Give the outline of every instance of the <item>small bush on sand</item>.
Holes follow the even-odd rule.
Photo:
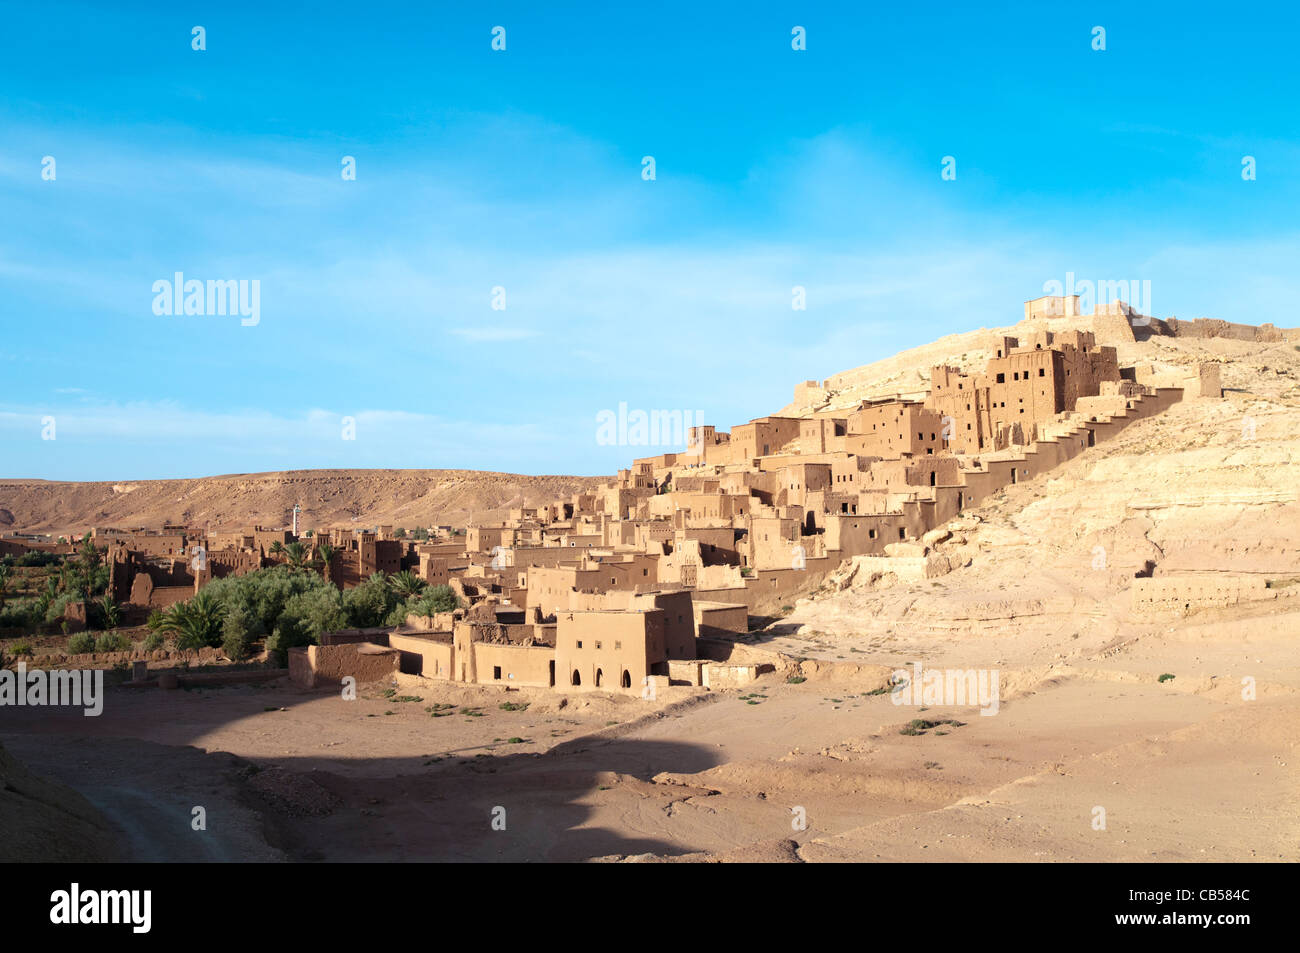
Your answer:
[[[95,651],[95,641],[93,636],[86,632],[81,632],[73,635],[68,638],[67,645],[68,654],[76,655],[91,653]]]

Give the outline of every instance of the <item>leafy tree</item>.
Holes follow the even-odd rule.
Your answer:
[[[335,588],[318,576],[312,574],[292,572],[287,566],[276,566],[239,576],[228,576],[209,583],[203,590],[228,605],[247,603],[260,622],[262,632],[272,633],[289,600],[298,593],[315,588]]]
[[[406,530],[401,527],[397,527],[394,532],[394,538],[399,539],[405,538],[407,534]]]
[[[279,625],[283,626],[287,620],[292,620],[313,643],[318,642],[320,635],[325,632],[334,631],[348,627],[348,615],[344,607],[341,592],[332,586],[322,586],[310,589],[293,596],[286,605],[285,609],[279,620]]]
[[[278,620],[276,627],[266,641],[267,650],[275,657],[279,665],[284,666],[288,663],[287,652],[290,647],[317,644],[322,633],[347,627],[348,614],[343,604],[341,593],[331,585],[326,585],[299,593],[290,598]]]
[[[408,615],[424,616],[431,618],[437,613],[451,611],[459,606],[459,600],[452,589],[445,584],[425,589],[422,593],[408,599],[389,613],[386,622],[391,625],[400,625]]]
[[[10,565],[6,564],[0,564],[0,610],[3,610],[7,601],[8,590],[8,586],[11,570]]]
[[[431,588],[426,594],[426,598],[435,612],[448,612],[460,607],[460,600],[450,586],[443,584]]]
[[[418,541],[426,541],[429,537],[429,532],[427,528],[420,527],[414,530],[413,533],[413,538]]]
[[[261,621],[251,603],[247,601],[238,601],[228,606],[222,629],[222,648],[227,657],[236,662],[244,660],[250,654],[253,641],[263,634]]]
[[[344,594],[343,599],[350,626],[360,628],[382,625],[398,603],[396,595],[388,584],[384,575],[378,572],[371,575],[368,579]]]

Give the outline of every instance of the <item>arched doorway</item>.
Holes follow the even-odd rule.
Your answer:
[[[598,668],[595,677],[595,687],[601,687],[603,679],[603,671]]]
[[[581,679],[579,671],[575,669],[572,674],[571,684],[574,686],[581,686]]]
[[[624,670],[621,677],[621,688],[631,688],[631,678],[629,670]]]

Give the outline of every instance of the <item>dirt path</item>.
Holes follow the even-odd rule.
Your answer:
[[[60,781],[84,796],[113,826],[119,837],[123,860],[142,862],[228,862],[244,860],[283,860],[282,854],[266,845],[261,817],[240,802],[239,761],[228,754],[208,754],[191,747],[171,747],[127,739],[18,735],[4,735],[4,744],[35,773]],[[192,829],[193,809],[201,806],[206,814],[206,830]]]

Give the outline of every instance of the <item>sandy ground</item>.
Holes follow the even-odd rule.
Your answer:
[[[793,685],[771,675],[749,690],[693,695],[655,702],[592,695],[563,697],[452,686],[403,676],[396,692],[422,701],[396,702],[372,686],[355,702],[285,686],[184,691],[116,689],[99,719],[27,710],[6,722],[0,741],[35,772],[75,787],[114,823],[129,858],[144,860],[564,860],[640,858],[810,860],[1294,860],[1300,847],[1300,702],[1292,686],[1270,683],[1255,702],[1242,701],[1228,673],[1212,680],[1193,678],[1196,641],[1163,645],[1160,664],[1188,674],[1164,683],[1111,670],[1030,674],[990,718],[971,708],[917,710],[830,674]],[[1262,659],[1283,651],[1296,618],[1289,615],[1252,646]],[[915,717],[962,721],[910,737],[898,730]],[[433,705],[473,706],[484,714],[432,717]],[[207,831],[190,829],[195,805],[207,809]],[[1106,810],[1106,830],[1093,829],[1098,806]],[[531,704],[525,711],[502,711],[501,702]],[[493,828],[501,808],[505,830]]]

